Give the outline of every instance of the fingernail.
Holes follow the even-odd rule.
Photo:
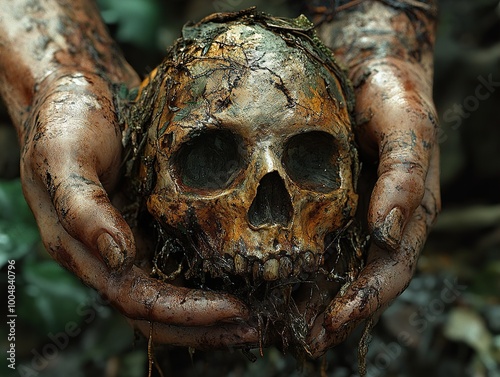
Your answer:
[[[399,247],[402,235],[404,223],[404,217],[402,212],[399,207],[395,207],[389,212],[384,221],[382,225],[378,229],[375,238],[378,238],[378,242],[384,243],[390,247],[395,250]]]
[[[111,235],[107,233],[103,233],[98,237],[97,242],[98,249],[106,264],[110,270],[115,271],[119,270],[123,267],[124,259],[124,253],[117,244]]]

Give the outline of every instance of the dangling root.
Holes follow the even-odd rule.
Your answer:
[[[147,351],[148,357],[148,377],[152,377],[152,376],[153,364],[161,377],[165,377],[158,363],[154,354],[153,339],[153,322],[150,322],[150,331],[148,339],[148,353]]]

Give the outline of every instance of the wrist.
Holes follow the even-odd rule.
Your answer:
[[[315,17],[315,21],[321,23],[318,27],[318,33],[327,46],[331,49],[339,60],[350,70],[360,66],[370,64],[370,60],[380,60],[388,58],[409,62],[413,64],[422,65],[425,70],[432,69],[432,61],[435,33],[435,22],[437,10],[434,0],[422,1],[357,0],[353,1],[344,1],[338,6],[330,10],[332,16]]]
[[[356,65],[351,66],[348,74],[356,93],[365,84],[380,88],[380,90],[389,91],[393,87],[397,87],[407,93],[416,93],[432,100],[433,80],[433,61],[432,56],[425,58],[418,62],[403,60],[398,57],[391,56],[373,57],[360,62]]]
[[[74,124],[75,119],[82,118],[80,124],[87,124],[86,118],[95,113],[109,113],[108,118],[112,120],[114,111],[114,98],[111,82],[97,73],[80,70],[75,70],[75,67],[62,67],[50,73],[36,86],[29,109],[22,121],[18,134],[22,146],[27,140],[33,138],[42,128],[45,133],[52,123],[60,125],[61,121],[55,122],[47,121],[52,117],[68,117],[66,124]]]
[[[411,123],[414,131],[430,145],[435,136],[435,129],[437,117],[433,100],[433,89],[432,76],[420,64],[405,61],[392,57],[387,57],[379,59],[374,59],[358,67],[350,72],[355,92],[356,100],[354,116],[359,144],[363,146],[363,151],[368,158],[376,161],[385,145],[380,141],[392,133],[408,131],[407,126]]]
[[[7,0],[0,0],[3,12],[0,18],[0,94],[4,99],[12,119],[19,133],[23,133],[22,127],[40,87],[52,77],[65,74],[69,71],[90,73],[100,75],[112,83],[124,83],[130,86],[138,85],[139,81],[137,75],[129,65],[108,33],[94,2],[83,0],[75,0],[70,3],[61,1],[44,2],[40,1],[20,0],[12,4]]]

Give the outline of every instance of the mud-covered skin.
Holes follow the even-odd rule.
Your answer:
[[[437,158],[438,152],[434,151],[437,120],[432,98],[433,54],[436,5],[434,1],[420,2],[428,11],[424,12],[401,1],[401,10],[386,5],[384,1],[366,1],[344,13],[340,12],[332,22],[322,25],[318,31],[323,40],[347,67],[356,92],[356,120],[359,127],[357,135],[364,152],[372,158],[380,157],[378,171],[384,182],[396,177],[395,184],[376,187],[373,196],[385,194],[388,199],[385,204],[401,210],[401,224],[403,229],[412,211],[419,205],[423,196],[425,179],[431,154]],[[396,248],[401,237],[401,229],[381,224],[390,210],[371,207],[368,219],[377,242],[382,246]],[[392,186],[400,186],[401,197],[397,198]],[[385,122],[386,118],[400,120],[392,123]],[[388,117],[380,109],[388,110],[392,116]],[[391,173],[392,177],[383,177],[385,172]],[[401,163],[399,169],[394,163]]]
[[[123,235],[119,235],[121,229],[127,228],[119,213],[110,206],[101,184],[112,186],[118,174],[108,167],[118,164],[120,151],[119,136],[120,131],[117,125],[113,95],[110,88],[112,82],[133,85],[137,82],[137,76],[119,53],[115,44],[107,34],[103,24],[95,24],[94,17],[99,14],[93,2],[18,1],[14,6],[9,2],[2,3],[0,47],[0,90],[16,128],[23,148],[22,165],[23,176],[33,174],[33,178],[24,182],[35,181],[34,185],[44,185],[59,214],[61,222],[72,235],[97,252],[98,239],[104,229],[115,236],[113,242],[100,241],[102,252],[114,267],[132,263],[134,247],[130,230]],[[101,206],[93,204],[95,198],[103,204],[108,216],[102,223],[95,222],[93,229],[85,225],[92,211]],[[77,204],[81,206],[89,205],[89,216],[78,216]],[[85,150],[102,150],[102,156],[91,156]],[[103,137],[99,138],[98,145],[91,145],[101,132]],[[82,144],[79,148],[72,148],[73,144],[81,140]],[[131,253],[131,257],[122,257],[125,252]],[[71,166],[70,162],[74,162],[79,168]]]
[[[317,29],[320,36],[347,68],[355,89],[356,102],[355,115],[358,126],[357,137],[367,169],[371,160],[377,181],[367,188],[366,194],[372,192],[367,214],[369,228],[375,242],[369,252],[366,266],[356,281],[339,297],[334,300],[326,312],[324,319],[311,333],[313,355],[317,356],[344,338],[362,320],[383,309],[406,288],[415,270],[418,257],[441,206],[439,187],[439,150],[436,139],[437,119],[432,97],[433,55],[436,8],[436,1],[384,1],[343,2],[345,11],[337,12],[330,22],[325,22]]]
[[[355,278],[364,260],[363,238],[354,218],[357,205],[356,183],[359,170],[351,123],[352,97],[350,84],[328,50],[317,41],[306,19],[286,20],[271,17],[250,10],[239,14],[217,15],[183,29],[183,38],[177,41],[163,62],[144,83],[125,120],[126,126],[125,139],[133,158],[126,164],[139,166],[128,173],[138,186],[140,208],[147,208],[158,224],[160,239],[154,259],[154,270],[160,278],[169,281],[181,276],[184,285],[231,292],[248,304],[262,335],[261,343],[270,344],[278,333],[282,345],[304,346],[307,352],[308,317],[318,316],[341,286]],[[315,300],[308,303],[307,314],[296,309],[302,299],[311,297],[318,286],[319,273],[332,281]],[[132,223],[144,228],[147,223],[142,217]]]
[[[29,108],[44,79],[51,74],[56,78],[70,72],[75,74],[87,72],[101,74],[109,81],[119,83],[137,84],[137,75],[123,58],[115,43],[109,36],[103,23],[99,22],[100,18],[95,3],[91,1],[76,1],[20,0],[13,4],[9,1],[1,1],[2,11],[0,15],[2,35],[0,35],[2,56],[0,63],[3,73],[8,71],[9,75],[0,75],[0,85],[3,97],[13,121],[18,125],[22,137],[26,133],[23,127],[31,125],[25,123]]]
[[[130,228],[108,198],[108,191],[113,188],[120,172],[121,152],[121,132],[117,119],[115,86],[127,85],[133,88],[139,84],[137,76],[127,63],[108,34],[94,3],[90,1],[21,0],[13,2],[1,0],[0,6],[0,91],[18,133],[22,150],[21,177],[26,198],[35,216],[46,248],[53,258],[81,279],[84,283],[98,291],[129,318],[175,324],[178,331],[186,330],[184,334],[185,343],[194,342],[189,334],[189,327],[197,326],[197,334],[203,333],[205,343],[219,346],[239,344],[244,333],[248,342],[256,331],[246,325],[226,325],[218,329],[213,324],[245,319],[248,314],[246,307],[232,296],[172,286],[158,281],[134,265],[135,245]]]

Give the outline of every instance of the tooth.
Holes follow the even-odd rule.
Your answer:
[[[293,276],[299,276],[303,271],[303,259],[301,258],[297,258],[294,260],[293,267]]]
[[[265,262],[263,269],[263,276],[264,280],[269,281],[273,281],[277,279],[278,279],[279,262],[275,259],[270,259]]]
[[[310,251],[306,251],[303,256],[302,258],[304,263],[304,270],[307,272],[314,272],[316,269],[316,263],[314,254]]]
[[[255,281],[259,281],[262,276],[262,266],[260,262],[256,261],[255,261],[253,265],[253,270],[252,268],[254,282]]]
[[[290,258],[284,256],[280,258],[279,265],[279,274],[280,278],[288,278],[293,270],[293,266],[291,261]]]
[[[239,254],[237,254],[234,258],[234,262],[235,270],[236,274],[241,275],[242,275],[247,273],[247,259]]]

